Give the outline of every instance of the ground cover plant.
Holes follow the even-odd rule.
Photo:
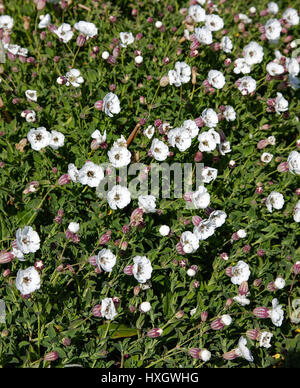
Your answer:
[[[19,367],[173,368],[243,368],[300,367],[300,297],[299,292],[300,252],[299,248],[300,192],[299,79],[300,47],[298,1],[214,1],[204,0],[180,1],[170,0],[110,1],[1,0],[0,5],[0,211],[0,367]],[[154,185],[155,193],[149,189],[155,169],[160,167],[163,172]],[[137,191],[146,184],[149,191]]]

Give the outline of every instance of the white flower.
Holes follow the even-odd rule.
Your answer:
[[[164,24],[160,21],[156,21],[155,23],[155,27],[158,29],[162,27],[163,25]]]
[[[209,14],[211,15],[206,15],[205,26],[211,31],[218,31],[224,27],[224,23],[222,18],[220,16],[213,14]]]
[[[49,145],[52,149],[56,149],[55,150],[64,145],[64,141],[65,137],[62,133],[54,130],[51,131],[51,136]]]
[[[212,212],[209,217],[209,221],[213,224],[213,226],[217,228],[222,226],[225,222],[227,217],[227,215],[224,211],[218,210],[216,210]]]
[[[241,238],[245,238],[247,236],[247,232],[243,229],[241,229],[236,232],[238,237]]]
[[[264,54],[262,46],[261,46],[256,42],[253,41],[251,42],[243,48],[243,55],[247,64],[250,66],[257,64],[262,62]]]
[[[296,173],[298,176],[300,173],[300,153],[294,150],[295,151],[290,152],[290,153],[287,160],[289,170],[292,174]]]
[[[106,129],[103,134],[102,136],[99,130],[95,130],[91,135],[92,138],[96,140],[97,144],[101,144],[105,143],[106,139]]]
[[[71,180],[76,183],[77,181],[78,183],[78,174],[79,172],[77,168],[74,164],[70,163],[69,165],[68,163],[68,175],[69,175]]]
[[[237,302],[239,305],[244,306],[248,305],[250,304],[250,300],[244,295],[240,295],[240,294],[238,295],[234,297],[233,296],[233,300]]]
[[[33,128],[28,132],[27,137],[32,149],[38,151],[45,147],[49,145],[51,140],[51,136],[50,132],[47,131],[45,127],[38,127],[37,129]]]
[[[63,23],[62,25],[55,30],[54,29],[54,33],[64,42],[62,43],[68,43],[72,38],[74,33],[73,33],[71,25],[67,23]]]
[[[19,51],[20,47],[19,45],[13,44],[5,44],[4,47],[8,52],[14,55],[17,55]]]
[[[251,93],[255,91],[256,87],[256,81],[250,76],[246,76],[241,78],[237,81],[239,81],[239,86],[238,88],[244,96]]]
[[[284,313],[281,305],[278,304],[278,301],[275,297],[272,301],[272,307],[274,307],[270,310],[269,311],[269,317],[271,318],[272,322],[275,326],[280,327],[282,324],[284,317]]]
[[[160,161],[164,161],[169,155],[169,149],[167,145],[158,139],[156,138],[154,139],[153,139],[150,150],[151,153],[155,159],[155,160]]]
[[[126,47],[134,42],[134,37],[132,33],[130,32],[120,32],[121,47]]]
[[[187,83],[190,81],[191,75],[191,68],[189,65],[184,62],[179,62],[179,61],[175,63],[175,70],[177,73],[181,83]]]
[[[114,114],[116,114],[120,113],[120,103],[119,98],[115,94],[110,92],[104,97],[103,102],[103,110],[107,116],[108,115],[109,117],[113,117]]]
[[[141,64],[143,61],[143,57],[141,55],[137,55],[134,60],[135,60],[136,65],[137,64]]]
[[[277,210],[281,210],[284,205],[284,198],[282,194],[278,192],[272,191],[267,198],[265,203],[269,212],[272,213],[272,209],[274,208]]]
[[[288,78],[288,83],[290,87],[294,90],[298,90],[300,87],[300,79],[297,77],[295,77],[291,75],[289,75]]]
[[[65,76],[67,80],[66,85],[69,86],[70,84],[75,87],[79,87],[81,83],[85,82],[84,81],[83,77],[81,75],[80,71],[77,69],[72,69],[68,72],[67,72]]]
[[[223,115],[225,117],[226,121],[235,121],[236,117],[236,113],[233,107],[229,105],[228,104],[225,108],[225,112],[224,110]]]
[[[208,74],[208,81],[211,85],[213,87],[217,89],[222,89],[224,86],[226,82],[224,75],[219,71],[217,70],[210,70]]]
[[[188,15],[191,16],[194,21],[198,23],[198,22],[202,22],[205,21],[206,16],[206,12],[205,11],[201,6],[197,5],[193,5],[189,7],[188,11]]]
[[[132,270],[133,275],[138,282],[143,284],[144,283],[151,278],[152,270],[152,266],[150,260],[146,258],[148,257],[142,256],[135,256],[133,259],[134,264]]]
[[[273,14],[277,14],[279,10],[279,8],[277,4],[278,3],[273,2],[269,2],[271,3],[268,3],[268,12]]]
[[[285,66],[286,66],[288,72],[292,77],[296,77],[299,73],[300,69],[300,66],[296,58],[286,58]]]
[[[205,349],[201,349],[200,353],[200,357],[203,362],[206,362],[210,360],[211,356],[211,352],[209,350]]]
[[[127,206],[131,201],[131,197],[130,192],[126,187],[119,185],[115,185],[107,194],[107,200],[110,207],[114,210],[119,209],[117,208],[121,209]]]
[[[179,151],[183,152],[188,149],[191,145],[191,140],[190,133],[186,130],[181,127],[182,128],[175,128],[169,131],[168,134],[168,140],[171,146],[174,147],[176,146],[179,150]]]
[[[269,136],[267,139],[269,145],[275,145],[276,143],[276,138],[273,136]]]
[[[216,149],[217,144],[213,135],[207,131],[199,134],[198,138],[199,144],[199,150],[202,152],[210,152]]]
[[[232,322],[232,319],[230,315],[226,314],[225,314],[221,316],[221,321],[225,326],[229,326]]]
[[[207,127],[212,128],[216,127],[218,123],[218,116],[216,112],[212,109],[210,108],[206,108],[202,113],[201,117]]]
[[[19,269],[17,273],[16,282],[16,288],[20,291],[22,295],[28,295],[32,293],[40,288],[40,276],[38,272],[33,265],[24,270]]]
[[[229,141],[225,141],[218,145],[219,151],[221,155],[225,155],[226,153],[230,153],[231,151],[231,145]]]
[[[294,26],[295,25],[299,24],[299,17],[297,9],[289,8],[283,13],[282,18],[283,19],[284,19],[290,24]]]
[[[299,200],[296,205],[294,209],[294,211],[293,218],[295,222],[300,222],[300,200]]]
[[[68,226],[68,230],[73,233],[77,233],[79,231],[80,227],[79,223],[73,222],[71,222]]]
[[[191,138],[191,139],[195,138],[198,134],[199,133],[199,129],[194,120],[185,120],[183,124],[183,128],[188,131]]]
[[[183,251],[186,253],[194,253],[199,247],[199,241],[197,237],[191,232],[189,231],[187,231],[182,233],[180,238],[180,242],[182,245]]]
[[[38,28],[41,29],[47,28],[50,24],[51,22],[51,18],[50,14],[45,14],[47,15],[40,15],[40,21],[38,25]]]
[[[204,44],[209,45],[213,43],[212,33],[205,25],[204,27],[196,28],[195,29],[194,33],[196,38],[199,42]]]
[[[227,36],[223,36],[221,40],[221,46],[222,50],[226,53],[230,53],[232,51],[233,47],[232,40]]]
[[[241,74],[239,73],[245,74],[249,74],[251,71],[251,67],[246,61],[244,58],[239,58],[234,61],[234,70],[233,70],[235,74]]]
[[[217,178],[217,176],[218,170],[214,168],[209,167],[205,167],[201,170],[201,174],[202,182],[205,183],[209,183]]]
[[[197,209],[199,208],[204,209],[209,206],[210,200],[210,195],[205,187],[200,185],[196,191],[192,193],[191,198],[193,204]]]
[[[242,13],[239,13],[239,20],[246,24],[248,24],[252,22],[252,19],[250,18],[246,15]]]
[[[270,163],[273,158],[273,154],[266,152],[264,152],[261,156],[261,161],[265,163]]]
[[[254,360],[250,350],[247,347],[247,339],[242,336],[241,336],[238,343],[238,348],[234,350],[236,354],[250,362],[254,362],[252,361]]]
[[[38,233],[30,226],[25,226],[23,229],[19,228],[16,233],[17,248],[24,254],[33,253],[40,249],[40,239]]]
[[[14,23],[14,19],[8,15],[1,15],[0,18],[0,29],[9,30],[11,30],[13,27]]]
[[[140,195],[138,198],[138,204],[139,208],[144,209],[142,210],[146,213],[155,213],[156,211],[156,198],[152,195]]]
[[[284,279],[281,277],[279,277],[275,279],[274,284],[277,289],[282,289],[284,288],[286,283]]]
[[[36,102],[37,100],[37,91],[35,90],[26,90],[25,93],[25,95],[29,101],[33,101]]]
[[[92,23],[84,21],[80,21],[76,23],[75,22],[74,28],[80,32],[81,34],[85,36],[87,40],[94,37],[98,34],[98,30],[94,23]]]
[[[140,311],[144,313],[146,313],[150,311],[151,309],[151,304],[148,302],[142,302],[139,307]]]
[[[149,139],[151,139],[153,136],[155,132],[155,127],[153,125],[149,125],[144,131],[145,132],[143,132],[145,136]]]
[[[175,71],[177,70],[170,70],[168,73],[169,84],[171,85],[175,85],[176,87],[180,87],[181,85],[181,81],[179,76],[177,72]]]
[[[99,269],[101,269],[106,272],[111,272],[116,263],[116,256],[112,253],[110,249],[106,249],[104,248],[99,252],[97,256],[96,263]]]
[[[280,37],[281,32],[282,28],[279,20],[275,19],[272,19],[268,20],[265,26],[265,32],[267,39],[273,41],[277,41]]]
[[[282,74],[286,71],[285,70],[283,66],[275,62],[271,62],[267,64],[266,69],[268,73],[272,76],[274,76]]]
[[[234,266],[232,268],[232,273],[231,282],[236,285],[240,285],[243,282],[248,280],[251,273],[248,264],[241,260]]]
[[[168,236],[170,232],[170,227],[167,225],[162,225],[161,227],[160,225],[159,232],[161,236]]]
[[[262,347],[267,348],[267,349],[271,347],[271,346],[270,342],[273,336],[273,334],[269,332],[265,331],[264,331],[260,333],[259,338],[259,346]]]
[[[114,167],[118,168],[126,166],[130,164],[131,158],[131,153],[126,147],[114,146],[108,151],[108,155],[110,162]]]
[[[277,93],[277,96],[275,102],[275,110],[277,114],[279,114],[288,110],[289,103],[288,102],[283,96],[281,93]]]
[[[108,59],[110,55],[108,51],[103,51],[101,57],[103,58],[101,59],[107,60]]]
[[[35,122],[36,120],[36,112],[34,110],[30,110],[32,111],[27,112],[25,116],[22,116],[22,113],[21,116],[24,117],[25,117],[27,123],[28,122]]]
[[[216,144],[220,144],[221,142],[221,138],[219,133],[213,128],[211,128],[210,130],[209,128],[208,134],[212,135],[213,138]]]
[[[215,230],[215,224],[210,220],[202,220],[200,224],[197,226],[195,226],[193,231],[194,235],[199,239],[197,240],[205,240],[214,234]]]
[[[300,322],[300,307],[298,307],[300,304],[300,299],[294,299],[292,302],[292,308],[293,310],[291,314],[290,319],[292,323],[297,324]],[[300,264],[300,262],[296,262],[296,264]]]
[[[192,268],[189,268],[186,273],[188,276],[193,277],[196,275],[196,271]]]
[[[113,147],[122,147],[127,148],[127,142],[123,135],[121,135],[121,137],[115,141],[114,140]]]
[[[78,182],[84,185],[88,185],[90,187],[97,187],[102,179],[104,178],[104,173],[102,167],[90,161],[87,161],[84,165],[78,172]]]
[[[112,298],[106,298],[102,300],[101,305],[101,315],[105,318],[109,320],[112,320],[117,314],[115,306]]]

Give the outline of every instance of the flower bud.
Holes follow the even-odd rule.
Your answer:
[[[94,106],[97,110],[102,111],[103,109],[103,100],[98,100],[100,101],[96,101],[94,105]]]
[[[101,309],[101,304],[98,304],[94,306],[92,312],[93,316],[97,317],[101,317],[102,316]]]
[[[84,45],[86,41],[86,37],[84,35],[80,34],[77,38],[76,43],[78,47],[80,47],[84,46]]]
[[[151,330],[147,332],[147,336],[151,338],[156,338],[161,336],[163,332],[163,330],[159,328],[155,328],[151,329]]]
[[[245,281],[243,281],[240,285],[238,291],[240,296],[241,295],[245,295],[243,296],[247,295],[247,294],[249,290],[248,283]]]
[[[222,323],[221,318],[219,318],[215,320],[210,324],[212,325],[210,325],[213,330],[220,330],[224,328],[226,326]]]
[[[62,339],[62,342],[64,346],[70,346],[71,344],[71,339],[66,337]]]
[[[5,269],[2,274],[2,275],[4,278],[9,276],[11,273],[10,269]]]
[[[61,185],[65,185],[71,182],[71,178],[70,178],[69,174],[63,174],[58,180],[58,184]]]
[[[295,275],[298,275],[300,272],[300,261],[297,261],[293,266],[293,271]]]
[[[129,265],[125,267],[123,271],[124,271],[124,273],[130,276],[133,274],[133,265]]]
[[[231,350],[231,351],[225,353],[221,356],[226,360],[230,360],[229,361],[233,360],[238,357],[240,356],[236,353],[236,351],[235,350]]]
[[[207,311],[202,311],[200,315],[201,319],[202,322],[206,322],[207,318],[208,318],[208,314]]]
[[[269,312],[268,308],[264,307],[258,307],[253,310],[254,317],[255,316],[261,318],[263,318],[264,319],[269,317]]]
[[[11,262],[14,258],[14,254],[12,252],[8,252],[4,250],[3,249],[0,253],[0,264],[5,264]]]
[[[168,76],[163,76],[160,81],[160,85],[161,87],[165,87],[169,84],[169,80]]]
[[[260,332],[260,330],[255,329],[251,329],[246,331],[246,336],[252,340],[256,341],[258,339]]]
[[[49,362],[57,360],[58,358],[59,357],[57,352],[55,351],[48,353],[44,356],[44,360],[46,361],[50,361]]]

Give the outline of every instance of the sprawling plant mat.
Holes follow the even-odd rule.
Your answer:
[[[300,263],[299,236],[300,202],[299,65],[300,61],[299,4],[296,0],[270,2],[265,0],[115,1],[85,0],[0,0],[0,367],[23,368],[27,367],[144,368],[239,368],[300,367],[300,302],[299,283]]]

